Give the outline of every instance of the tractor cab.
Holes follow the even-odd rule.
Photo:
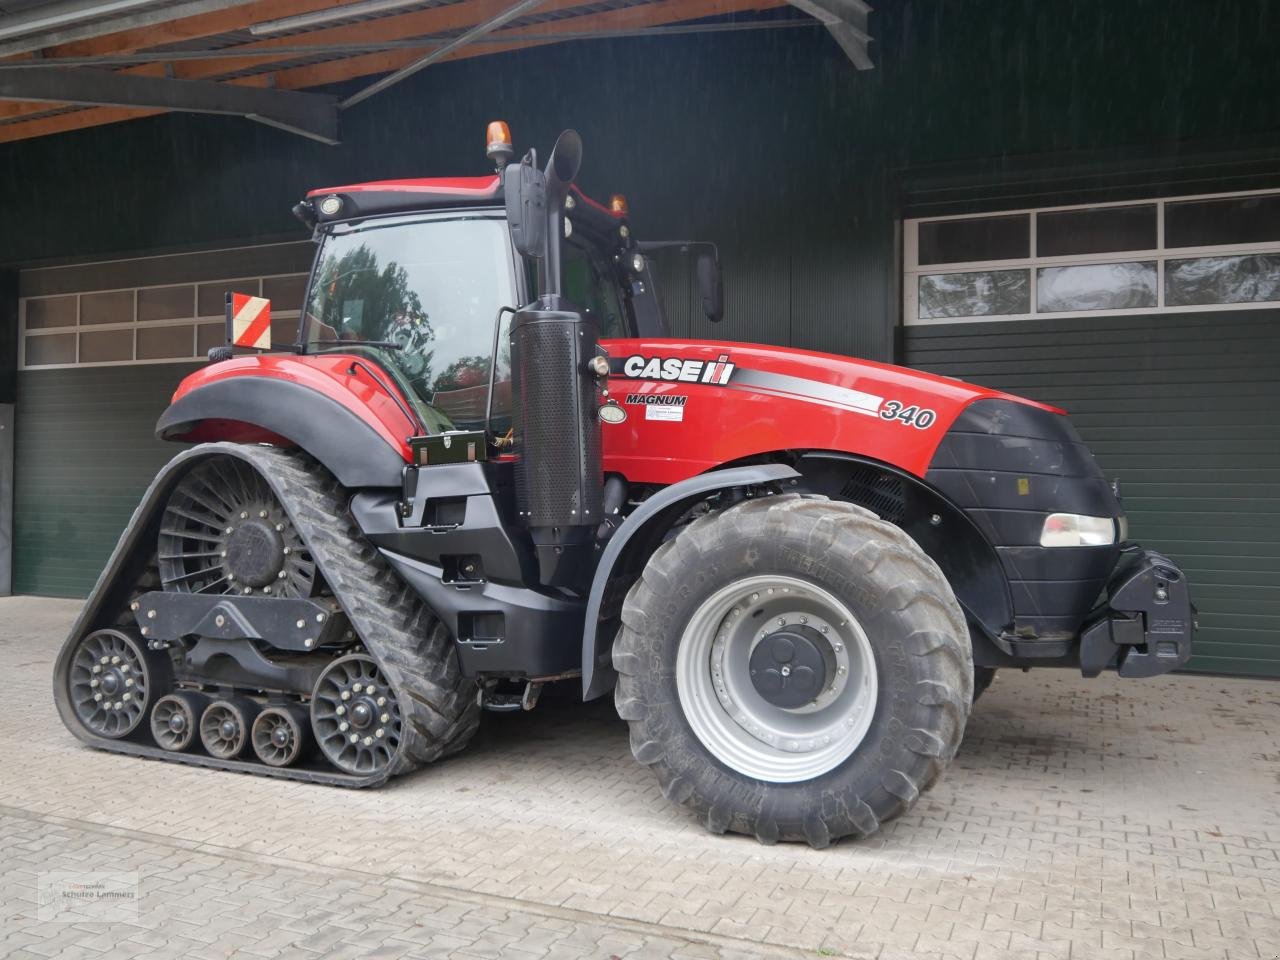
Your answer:
[[[519,247],[528,226],[518,223],[501,172],[489,177],[388,181],[313,190],[294,212],[313,229],[319,248],[300,323],[298,347],[303,354],[340,353],[366,357],[397,384],[428,433],[481,429],[498,438],[511,429],[511,322],[517,311],[554,286],[603,339],[668,336],[649,251],[677,244],[638,244],[631,233],[627,200],[616,194],[605,207],[571,184],[563,197],[558,249],[549,256]],[[490,155],[501,164],[510,157],[510,133],[499,122],[490,128]],[[718,265],[704,253],[697,274],[718,291]],[[555,261],[559,277],[548,278],[539,261]]]

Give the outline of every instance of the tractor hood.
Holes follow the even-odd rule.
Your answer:
[[[818,352],[750,344],[662,339],[622,339],[601,341],[610,354],[610,394],[601,415],[606,468],[639,482],[671,483],[722,464],[780,450],[832,450],[872,457],[923,477],[946,431],[969,405],[983,399],[1002,399],[1062,415],[1061,410],[964,382],[891,365]]]

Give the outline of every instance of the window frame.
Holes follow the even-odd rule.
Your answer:
[[[19,300],[18,371],[36,371],[79,368],[131,366],[201,362],[205,357],[198,352],[200,328],[214,323],[225,324],[225,317],[199,314],[199,289],[203,286],[225,282],[228,290],[260,296],[265,280],[304,278],[307,274],[291,272],[248,277],[241,275],[223,280],[205,280],[148,284],[136,286],[80,290],[73,292],[24,297]],[[141,291],[189,286],[192,294],[191,315],[187,317],[142,321],[137,318]],[[138,331],[147,329],[191,327],[191,355],[183,357],[138,358]],[[132,359],[93,361],[80,359],[80,334],[85,333],[128,331],[130,335]],[[128,321],[86,324],[82,322],[84,297],[107,293],[127,293],[133,294],[133,318]],[[76,299],[75,324],[27,329],[28,302],[69,296]],[[74,337],[75,357],[70,363],[27,364],[27,338],[68,334]],[[272,307],[273,324],[278,321],[298,320],[301,310],[279,310]]]
[[[1123,316],[1280,308],[1280,300],[1171,306],[1166,304],[1166,262],[1207,257],[1258,254],[1280,254],[1280,241],[1183,247],[1165,247],[1165,205],[1195,200],[1220,200],[1244,197],[1280,195],[1280,190],[1272,189],[1194,194],[1117,201],[997,210],[988,212],[912,218],[903,220],[902,323],[907,326],[1010,321],[1051,318],[1062,320],[1086,317]],[[1038,311],[1038,268],[1155,261],[1157,270],[1157,301],[1156,306],[1072,311]],[[1156,247],[1147,249],[1091,254],[1042,257],[1037,255],[1037,215],[1042,213],[1156,205]],[[919,318],[919,278],[926,275],[984,273],[1002,270],[1028,270],[1030,313]],[[921,223],[1003,217],[1027,213],[1030,257],[1008,260],[985,260],[923,265],[919,264],[919,227]]]

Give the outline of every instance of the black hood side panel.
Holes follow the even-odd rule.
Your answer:
[[[1122,509],[1097,463],[1067,417],[1016,401],[990,399],[976,401],[963,412],[945,436],[933,458],[926,479],[964,509],[997,549],[1013,594],[1017,632],[1024,637],[1055,641],[1073,637],[1098,599],[1118,558],[1119,545],[1044,548],[1039,541],[1046,516],[1056,512],[1119,518]]]

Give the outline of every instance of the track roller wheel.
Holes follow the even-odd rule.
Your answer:
[[[401,715],[397,697],[375,661],[367,655],[357,654],[342,657],[332,662],[317,681],[312,697],[311,716],[313,731],[326,759],[346,773],[369,774],[380,772],[396,762],[403,736]]]
[[[146,655],[139,643],[126,633],[116,629],[103,629],[90,634],[80,641],[73,655],[68,678],[68,691],[76,717],[85,728],[99,736],[115,739],[124,737],[131,733],[146,714],[151,683],[151,676]]]
[[[299,759],[310,742],[309,722],[306,709],[299,705],[280,705],[267,707],[259,714],[252,725],[251,736],[253,750],[258,759],[269,766],[278,767],[290,766]]]
[[[174,752],[185,752],[195,743],[201,717],[208,703],[208,698],[194,691],[180,691],[164,696],[157,700],[151,712],[151,733],[157,744],[164,749]]]
[[[213,701],[205,710],[200,721],[200,738],[207,752],[215,758],[226,760],[235,759],[243,753],[249,741],[249,733],[257,705],[249,700],[240,698]]]

